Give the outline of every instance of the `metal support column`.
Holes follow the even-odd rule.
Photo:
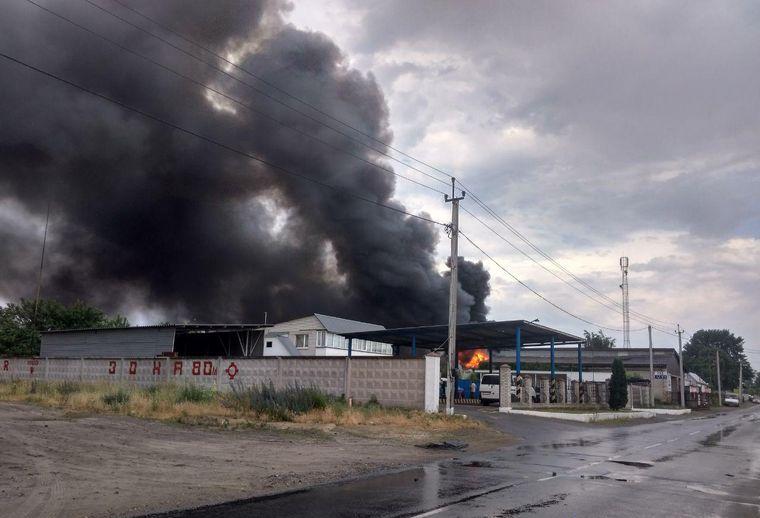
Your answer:
[[[352,344],[353,338],[349,337],[348,340],[348,346],[347,355],[349,358],[352,357]]]
[[[555,379],[555,338],[553,335],[551,339],[550,352],[550,379],[553,380]]]
[[[582,344],[578,342],[578,368],[579,382],[582,383],[583,381],[583,373],[582,352]]]
[[[493,371],[493,365],[492,352],[493,352],[491,348],[488,349],[489,361],[489,373],[492,373]]]
[[[518,375],[521,373],[521,327],[517,325],[515,337],[516,343],[516,354],[515,359],[516,361],[515,370]]]

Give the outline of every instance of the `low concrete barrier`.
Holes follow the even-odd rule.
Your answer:
[[[595,422],[620,419],[628,419],[651,418],[655,417],[654,413],[648,410],[642,411],[620,412],[577,413],[555,412],[551,412],[531,410],[508,409],[503,411],[510,414],[528,415],[537,417],[558,419],[582,422]]]
[[[381,405],[423,409],[429,412],[437,412],[440,375],[440,359],[436,356],[406,359],[362,357],[352,358],[204,358],[19,358],[0,358],[0,380],[20,379],[24,380],[102,382],[121,383],[142,387],[168,382],[193,384],[223,390],[231,390],[233,385],[250,386],[262,383],[272,383],[276,388],[297,385],[317,387],[328,394],[350,398],[357,402],[367,402],[374,396]]]

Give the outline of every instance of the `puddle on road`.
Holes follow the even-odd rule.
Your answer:
[[[484,468],[493,468],[492,462],[486,461],[475,460],[470,462],[464,463],[455,463],[458,465],[463,467]]]
[[[595,480],[611,480],[621,482],[629,482],[629,480],[625,478],[619,478],[611,477],[607,475],[581,475],[580,477],[584,479]]]
[[[569,447],[578,447],[593,446],[598,445],[603,441],[596,439],[598,440],[593,440],[579,439],[579,440],[560,443],[545,444],[540,447],[544,448],[548,448],[557,449]]]
[[[654,466],[654,464],[650,462],[638,461],[614,460],[609,461],[620,464],[639,468],[646,469],[650,468]]]
[[[525,513],[531,513],[538,509],[546,508],[561,503],[569,494],[563,493],[561,494],[552,495],[548,500],[533,504],[528,504],[518,507],[504,510],[495,516],[495,518],[505,518],[511,516],[516,516]]]
[[[733,433],[737,428],[735,425],[733,426],[729,426],[720,430],[709,435],[704,439],[698,442],[702,445],[708,447],[716,446],[721,440],[727,437]]]

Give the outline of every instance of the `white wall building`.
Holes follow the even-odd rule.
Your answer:
[[[264,338],[263,356],[348,356],[348,339],[341,335],[347,333],[383,330],[385,326],[319,314],[314,314],[309,316],[277,324],[267,329]],[[355,339],[352,343],[352,356],[392,356],[393,352],[391,344]]]

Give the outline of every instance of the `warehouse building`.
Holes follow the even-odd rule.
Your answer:
[[[348,341],[343,335],[351,332],[383,330],[384,326],[319,314],[309,316],[273,325],[257,324],[176,324],[114,328],[102,328],[46,331],[42,333],[40,356],[51,358],[74,357],[101,358],[150,358],[160,356],[193,357],[348,356]],[[355,340],[352,344],[352,356],[393,356],[391,345],[370,340]]]

